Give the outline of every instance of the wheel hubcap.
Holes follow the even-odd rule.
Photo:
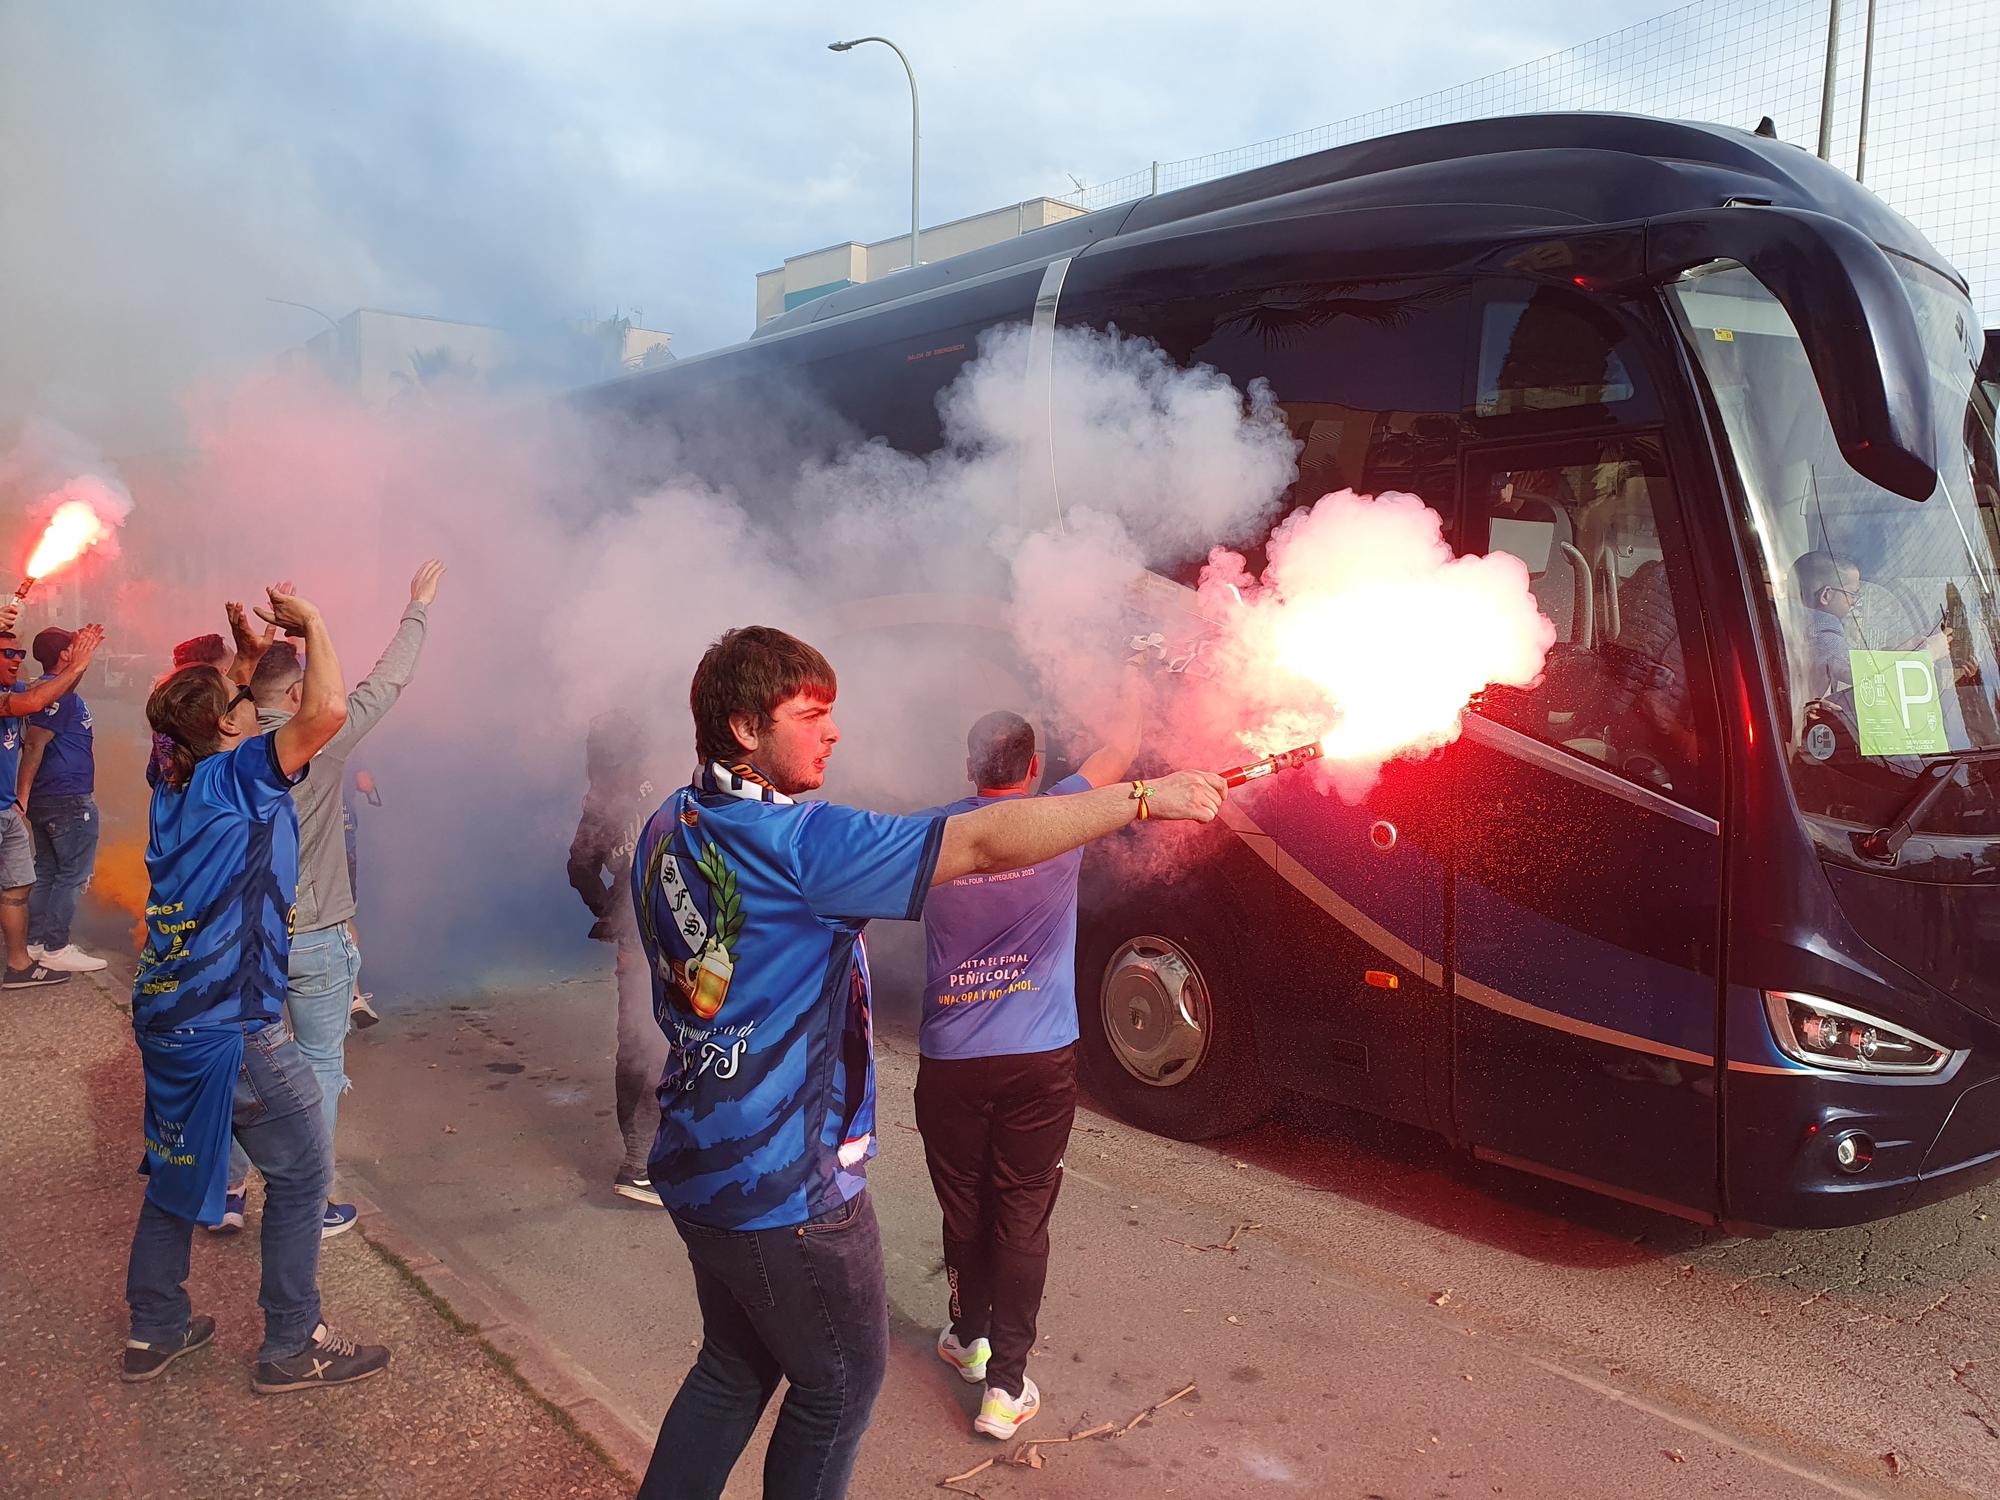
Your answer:
[[[1163,937],[1145,936],[1129,940],[1116,951],[1107,967],[1101,990],[1101,1012],[1104,1032],[1119,1063],[1137,1080],[1155,1087],[1170,1087],[1186,1082],[1200,1066],[1212,1032],[1212,1008],[1208,991],[1196,964],[1186,952]]]

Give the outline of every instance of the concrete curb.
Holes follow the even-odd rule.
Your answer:
[[[504,1315],[487,1292],[456,1272],[389,1217],[365,1193],[351,1189],[344,1195],[357,1206],[357,1228],[369,1246],[415,1282],[503,1368],[561,1421],[572,1427],[635,1487],[651,1459],[652,1441],[618,1413],[607,1388],[527,1326]]]
[[[457,1273],[393,1220],[364,1192],[349,1189],[343,1196],[357,1207],[357,1229],[373,1251],[417,1285],[459,1330],[478,1342],[492,1360],[635,1487],[651,1459],[652,1440],[617,1412],[609,1390],[531,1330],[497,1311],[494,1299]],[[80,973],[106,1002],[130,1015],[130,984],[109,970]],[[353,1173],[341,1172],[344,1181],[353,1182]]]

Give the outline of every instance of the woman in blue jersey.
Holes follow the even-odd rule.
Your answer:
[[[147,703],[148,720],[168,750],[149,816],[147,938],[134,983],[133,1018],[145,1076],[145,1196],[132,1246],[127,1289],[132,1324],[121,1371],[126,1381],[150,1380],[214,1335],[215,1319],[191,1314],[186,1282],[193,1224],[220,1221],[232,1133],[265,1178],[260,1304],[266,1326],[252,1387],[268,1393],[352,1382],[386,1368],[389,1351],[334,1334],[320,1319],[317,1266],[331,1151],[314,1078],[283,1020],[291,910],[298,875],[298,825],[290,791],[346,719],[346,697],[337,656],[317,608],[279,584],[269,589],[268,631],[252,635],[238,606],[230,607],[239,647],[229,678],[210,666],[183,667],[156,686]],[[281,728],[261,736],[247,680],[279,629],[303,641],[306,665],[299,712]]]

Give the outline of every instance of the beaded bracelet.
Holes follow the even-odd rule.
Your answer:
[[[1154,790],[1142,780],[1135,779],[1132,784],[1131,798],[1139,803],[1137,818],[1141,821],[1150,818],[1149,800]]]

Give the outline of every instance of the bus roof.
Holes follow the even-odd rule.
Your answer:
[[[1743,129],[1617,113],[1551,113],[1467,121],[1389,135],[1287,160],[1091,213],[985,248],[841,290],[793,309],[759,328],[753,338],[906,298],[1013,265],[1028,266],[1079,253],[1098,240],[1194,229],[1222,220],[1239,223],[1348,209],[1491,204],[1505,232],[1519,232],[1522,208],[1543,210],[1549,227],[1622,222],[1745,199],[1827,213],[1861,228],[1880,244],[1944,270],[1946,263],[1922,235],[1844,172],[1793,146]]]
[[[1026,270],[1098,249],[1220,228],[1372,209],[1371,237],[1395,238],[1397,208],[1427,213],[1454,205],[1460,227],[1489,215],[1496,242],[1540,229],[1570,230],[1746,201],[1826,213],[1862,230],[1882,246],[1950,274],[1949,266],[1920,232],[1852,178],[1803,149],[1739,128],[1609,112],[1533,114],[1460,122],[1393,134],[1287,160],[1069,219],[987,247],[837,291],[792,309],[758,328],[746,343],[690,356],[669,369],[625,376],[608,383],[615,387],[690,375],[687,366],[843,315],[907,302],[1002,270]],[[1402,232],[1427,234],[1432,219]]]

